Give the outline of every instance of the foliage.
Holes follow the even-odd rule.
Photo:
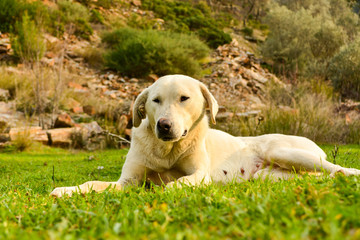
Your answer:
[[[12,0],[4,0],[0,1],[0,23],[1,21],[0,28],[0,32],[8,32],[12,29],[10,28],[15,25],[16,21],[19,21],[19,13],[22,8],[22,1]]]
[[[360,40],[357,40],[343,47],[339,53],[334,56],[330,63],[329,72],[329,77],[332,81],[334,85],[335,89],[339,90],[343,96],[352,97],[360,100],[360,46]]]
[[[105,55],[105,64],[110,68],[119,71],[124,74],[131,76],[144,76],[150,73],[161,75],[180,73],[194,76],[200,72],[200,65],[198,61],[203,58],[208,54],[208,47],[195,37],[190,35],[150,30],[138,30],[127,28],[122,28],[109,33],[105,34],[103,38],[103,42],[109,45],[110,49]]]
[[[286,181],[273,182],[256,180],[242,183],[231,183],[224,185],[211,184],[207,186],[191,187],[184,186],[180,189],[165,189],[155,186],[150,189],[143,187],[129,187],[120,192],[106,191],[100,194],[75,195],[71,198],[53,199],[48,196],[54,187],[77,185],[89,180],[116,181],[119,177],[126,152],[125,150],[94,152],[73,152],[57,149],[40,150],[20,153],[0,154],[0,203],[0,239],[115,239],[119,238],[140,239],[144,238],[151,239],[223,239],[228,238],[261,239],[357,239],[360,235],[358,217],[360,213],[360,200],[359,177],[345,177],[340,175],[334,178],[305,176]],[[359,168],[360,150],[358,146],[340,146],[335,161],[340,165]],[[330,160],[334,161],[331,152],[334,146],[324,146]]]
[[[102,24],[104,24],[105,21],[103,16],[102,16],[100,12],[95,9],[92,9],[91,11],[90,22]]]
[[[17,22],[16,25],[17,36],[12,37],[12,45],[14,50],[14,54],[18,57],[27,62],[35,62],[40,60],[43,56],[45,52],[46,46],[40,30],[37,26],[34,21],[30,20],[29,16],[26,11],[21,22]]]
[[[117,0],[98,0],[97,2],[96,0],[96,5],[99,5],[97,6],[102,7],[108,9],[112,7],[116,7],[116,5],[121,1]]]
[[[93,34],[93,30],[91,26],[90,26],[88,22],[83,19],[79,19],[75,22],[76,26],[74,34],[84,39],[89,40],[90,40],[90,36]]]
[[[166,29],[184,33],[196,32],[210,47],[215,48],[220,45],[222,45],[230,42],[231,38],[229,34],[225,33],[222,29],[224,25],[229,24],[228,15],[222,15],[226,17],[223,21],[220,15],[218,20],[216,20],[211,16],[211,12],[207,5],[201,2],[192,6],[190,2],[182,1],[143,0],[142,3],[143,8],[154,11],[157,16],[165,20],[165,27]]]
[[[87,40],[89,40],[90,35],[92,35],[93,31],[92,27],[88,23],[91,18],[89,10],[84,6],[77,2],[74,2],[70,0],[62,0],[58,2],[59,12],[61,21],[68,25],[66,26],[70,32],[72,31],[76,35]]]
[[[269,25],[270,33],[262,48],[264,56],[272,60],[275,66],[275,70],[286,75],[302,75],[306,73],[314,76],[319,73],[324,73],[323,78],[325,78],[328,64],[330,60],[346,42],[353,41],[358,31],[359,25],[359,17],[352,13],[345,0],[337,1],[328,0],[316,1],[311,0],[307,1],[302,1],[278,0],[270,6],[270,10],[264,21]],[[310,67],[314,62],[318,62],[318,67],[322,67],[325,69],[315,72],[311,72],[314,68]]]
[[[36,22],[37,25],[40,25],[49,18],[48,14],[47,9],[41,2],[37,1],[33,1],[29,2],[24,0],[0,0],[0,31],[5,32],[16,32],[16,29],[14,29],[16,22],[21,22],[23,16],[26,12],[30,19]]]

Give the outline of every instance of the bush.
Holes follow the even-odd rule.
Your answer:
[[[59,10],[61,14],[60,17],[62,21],[63,22],[69,26],[69,29],[73,30],[75,35],[85,39],[89,40],[90,35],[94,34],[93,33],[93,29],[89,24],[90,16],[91,16],[87,8],[79,3],[70,1],[71,0],[62,0],[58,2]]]
[[[91,10],[90,22],[102,24],[104,24],[105,21],[103,16],[102,16],[100,12],[94,9]]]
[[[231,42],[231,38],[229,34],[226,33],[221,29],[230,23],[229,15],[223,14],[218,16],[217,20],[212,16],[209,7],[205,4],[201,2],[194,5],[188,2],[182,1],[143,0],[142,5],[145,9],[150,10],[155,12],[156,16],[165,20],[165,25],[166,29],[178,32],[186,33],[195,32],[212,48]]]
[[[41,32],[36,25],[34,21],[30,20],[28,15],[25,11],[25,15],[22,18],[22,22],[17,22],[16,25],[17,36],[12,36],[12,45],[14,50],[14,54],[18,57],[24,61],[29,62],[35,62],[40,60],[43,56],[45,52],[46,48],[44,40]]]
[[[29,2],[22,0],[0,0],[0,32],[12,32],[15,30],[14,27],[16,23],[21,21],[26,11],[29,17],[29,18],[39,24],[43,22],[48,22],[49,17],[48,10],[42,3],[37,1]]]
[[[360,100],[360,46],[360,40],[356,41],[343,47],[340,52],[333,57],[330,62],[329,71],[329,77],[332,81],[335,88],[337,90],[344,96],[356,98],[356,99]]]
[[[281,0],[280,5],[276,4],[271,4],[269,12],[265,19],[270,31],[269,35],[262,47],[262,52],[264,56],[272,61],[275,66],[275,70],[293,76],[306,73],[311,74],[310,70],[317,70],[312,74],[315,76],[319,73],[325,73],[330,59],[338,52],[340,48],[345,42],[350,41],[354,38],[354,31],[359,28],[357,26],[358,17],[355,17],[351,10],[347,5],[346,1],[332,1],[328,0],[320,1],[309,0],[301,4],[297,1]],[[325,68],[321,70],[316,69],[311,66],[316,61],[318,62],[317,66]],[[344,11],[338,11],[339,8]]]
[[[154,73],[160,75],[179,73],[185,74],[193,76],[199,73],[201,69],[198,61],[208,55],[208,47],[195,37],[190,35],[150,30],[138,30],[127,28],[123,28],[104,35],[103,40],[112,49],[105,54],[105,64],[110,68],[118,71],[129,76],[135,76],[139,77],[144,76],[150,73]]]
[[[63,20],[67,23],[73,23],[77,21],[79,19],[89,20],[90,16],[88,9],[84,6],[79,3],[71,1],[72,0],[60,0],[62,1],[58,1],[58,5],[59,9],[63,14],[64,18]]]
[[[253,34],[253,29],[248,27],[246,27],[241,30],[246,36],[252,36]]]
[[[75,35],[87,40],[90,40],[90,36],[93,34],[93,30],[91,26],[90,26],[88,22],[83,19],[78,19],[75,23],[75,31],[74,33]]]
[[[19,21],[19,13],[21,10],[23,5],[22,1],[12,0],[1,0],[0,3],[0,32],[8,32],[10,31],[12,26],[14,26],[16,21]]]

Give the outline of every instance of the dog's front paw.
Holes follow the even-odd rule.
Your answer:
[[[77,191],[76,187],[57,187],[59,188],[55,188],[50,194],[50,196],[57,197],[64,197],[62,196],[69,195],[67,196],[71,197],[73,193]]]

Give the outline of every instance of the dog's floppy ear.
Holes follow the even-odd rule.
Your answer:
[[[133,125],[134,127],[138,127],[141,123],[142,119],[143,119],[146,117],[146,113],[145,106],[148,96],[149,89],[146,89],[142,91],[142,92],[136,99],[134,104],[133,115]]]
[[[200,88],[203,95],[207,103],[207,108],[211,109],[210,110],[212,124],[216,124],[216,120],[215,118],[218,111],[218,104],[216,100],[205,85],[202,83],[200,83]]]

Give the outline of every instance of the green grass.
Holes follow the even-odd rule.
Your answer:
[[[272,182],[255,180],[249,182],[220,185],[213,184],[205,187],[174,189],[165,190],[161,187],[154,187],[150,190],[142,187],[130,187],[120,192],[106,192],[99,194],[91,193],[84,196],[78,195],[57,199],[48,196],[54,186],[52,176],[55,169],[55,186],[69,186],[91,180],[113,181],[119,178],[126,150],[109,150],[101,152],[72,152],[55,148],[21,153],[0,153],[0,239],[149,239],[221,239],[230,238],[265,239],[360,239],[360,177],[348,177],[338,176],[334,179],[326,177],[317,178],[309,176],[288,181]],[[335,162],[344,166],[360,168],[360,145],[341,146]],[[331,153],[333,146],[323,146],[332,161]],[[103,166],[103,170],[98,170],[98,166]]]

